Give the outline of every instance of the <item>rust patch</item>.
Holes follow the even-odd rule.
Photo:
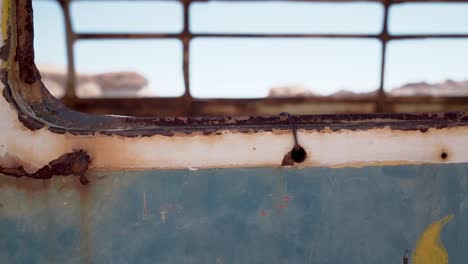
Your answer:
[[[77,150],[70,153],[65,154],[54,160],[40,169],[33,173],[29,173],[25,170],[23,166],[19,166],[14,168],[7,168],[0,166],[0,173],[17,178],[26,177],[34,179],[43,179],[41,180],[49,179],[56,175],[66,176],[71,175],[80,176],[80,184],[86,185],[90,181],[86,178],[85,173],[87,170],[90,163],[90,158],[88,154],[83,150]]]
[[[39,71],[37,69],[34,63],[34,55],[33,40],[34,36],[33,27],[33,22],[32,1],[23,0],[16,1],[16,23],[17,35],[16,58],[18,62],[20,71],[20,76],[21,80],[28,84],[33,84],[35,81],[40,79]]]
[[[294,160],[293,160],[291,155],[291,151],[289,151],[284,157],[282,161],[281,166],[294,166]]]

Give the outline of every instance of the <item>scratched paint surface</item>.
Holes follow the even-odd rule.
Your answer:
[[[414,165],[355,168],[270,168],[142,171],[134,172],[89,172],[91,185],[80,186],[73,177],[55,177],[50,181],[37,181],[0,176],[0,263],[338,263],[401,263],[406,248],[412,254],[424,232],[431,233],[430,225],[453,213],[453,219],[440,229],[441,249],[446,249],[449,263],[466,263],[468,256],[468,164]],[[430,250],[422,250],[418,254],[431,254]],[[437,236],[430,235],[431,240],[438,240]]]

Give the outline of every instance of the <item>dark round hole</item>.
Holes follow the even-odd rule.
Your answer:
[[[299,163],[303,162],[305,159],[307,155],[305,151],[302,147],[299,146],[298,148],[293,148],[291,152],[291,156],[294,162]]]
[[[442,159],[446,159],[448,156],[449,155],[445,152],[442,152],[441,157]]]

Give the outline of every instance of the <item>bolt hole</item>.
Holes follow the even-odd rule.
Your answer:
[[[446,159],[448,156],[449,155],[445,152],[442,152],[441,157],[442,159]]]
[[[306,151],[300,146],[296,147],[294,147],[291,152],[291,158],[292,158],[294,162],[299,163],[303,162],[305,159],[307,155]]]

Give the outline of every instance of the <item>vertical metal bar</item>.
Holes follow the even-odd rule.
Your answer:
[[[383,28],[379,38],[382,44],[381,62],[380,83],[378,92],[377,97],[376,108],[376,112],[385,112],[386,110],[385,100],[386,96],[384,89],[385,74],[386,56],[386,52],[387,44],[390,39],[388,32],[388,11],[390,4],[390,0],[383,0],[384,9]]]
[[[184,16],[183,18],[184,20],[184,26],[183,31],[181,34],[181,38],[183,45],[183,68],[184,80],[185,88],[184,97],[191,98],[190,87],[190,75],[189,71],[190,59],[190,44],[192,37],[189,27],[190,22],[189,19],[189,15],[190,11],[189,11],[191,0],[182,0]]]
[[[62,8],[64,15],[66,34],[66,41],[67,63],[67,81],[65,97],[64,99],[68,102],[72,101],[76,98],[75,87],[76,81],[75,70],[74,53],[73,48],[75,40],[75,35],[72,28],[71,18],[69,6],[70,6],[70,0],[58,0],[59,3]]]

